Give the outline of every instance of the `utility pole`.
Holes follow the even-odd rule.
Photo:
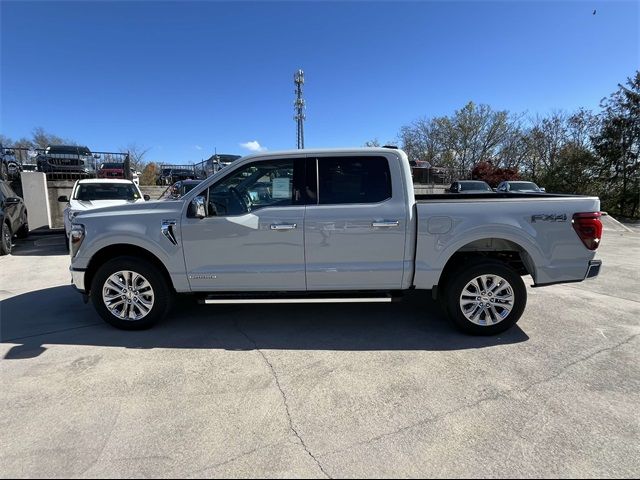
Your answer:
[[[294,119],[297,123],[297,149],[304,149],[304,124],[305,116],[304,112],[305,106],[305,102],[302,96],[303,92],[302,87],[304,84],[304,73],[300,68],[294,75],[294,83],[296,86],[296,98],[294,105],[296,112]]]

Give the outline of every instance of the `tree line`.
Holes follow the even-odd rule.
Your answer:
[[[599,112],[581,108],[573,112],[558,111],[542,116],[528,117],[524,114],[494,109],[488,105],[470,102],[449,116],[423,117],[401,127],[396,140],[412,160],[427,162],[433,166],[444,167],[457,179],[477,178],[485,180],[495,187],[501,180],[514,179],[532,180],[550,192],[600,196],[603,210],[618,216],[640,218],[640,70],[624,84],[619,84],[617,90],[601,101]],[[64,139],[36,127],[30,137],[14,141],[0,134],[2,145],[34,149],[56,144],[77,144],[72,140]],[[135,144],[120,149],[129,152],[132,167],[143,172],[141,183],[154,184],[158,165],[144,161],[148,150]],[[365,146],[380,146],[378,140],[371,140]]]
[[[600,111],[596,112],[581,108],[573,112],[556,111],[544,116],[529,117],[504,110],[496,110],[487,105],[470,102],[449,116],[420,118],[400,128],[396,141],[412,160],[427,162],[432,166],[444,167],[456,178],[465,179],[473,178],[487,180],[493,187],[502,180],[517,179],[531,180],[551,192],[600,196],[603,210],[619,216],[639,218],[640,212],[640,70],[624,84],[620,84],[616,91],[601,101]],[[378,140],[371,140],[365,146],[379,146]]]

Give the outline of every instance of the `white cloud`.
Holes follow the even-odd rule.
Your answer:
[[[194,145],[194,147],[195,149],[200,151],[203,150],[203,147],[199,145]]]
[[[260,145],[258,141],[254,140],[255,141],[250,141],[245,143],[241,143],[240,145],[241,147],[253,152],[262,152],[267,150],[267,148]]]

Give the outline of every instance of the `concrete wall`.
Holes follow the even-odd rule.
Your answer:
[[[75,180],[51,180],[47,182],[48,195],[50,214],[50,228],[56,229],[59,228],[64,228],[64,223],[63,212],[67,204],[66,202],[59,202],[57,197],[64,196],[71,197],[73,186],[75,184]]]
[[[21,177],[21,181],[22,193],[26,208],[27,208],[30,230],[34,230],[40,228],[49,228],[50,222],[50,211],[47,193],[46,174],[39,172],[22,172]]]
[[[144,195],[145,194],[149,195],[151,200],[155,200],[159,199],[161,195],[165,192],[168,187],[166,186],[146,186],[140,185],[140,189]]]

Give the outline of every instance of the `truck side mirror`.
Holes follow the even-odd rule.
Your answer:
[[[206,207],[206,200],[204,196],[197,196],[190,202],[187,214],[188,218],[194,218],[203,219],[207,216]]]
[[[144,194],[143,197],[145,201],[149,201],[150,200],[150,196],[148,194]]]
[[[547,193],[546,192],[546,188],[544,187],[540,187],[540,191]]]
[[[68,203],[69,201],[69,200],[68,196],[59,196],[58,199],[59,203],[60,202]]]

